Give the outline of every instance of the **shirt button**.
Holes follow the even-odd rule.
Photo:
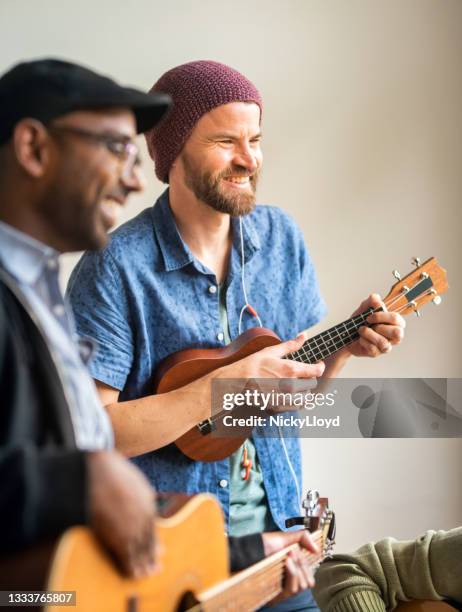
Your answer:
[[[58,266],[58,263],[56,259],[48,259],[47,264],[48,269],[52,270],[56,270]]]
[[[217,292],[217,287],[214,285],[210,285],[208,289],[209,293],[214,294]]]
[[[54,306],[53,307],[53,311],[56,316],[61,317],[65,315],[65,309],[63,305],[59,304],[58,304]]]
[[[228,481],[225,479],[221,479],[219,482],[219,486],[223,488],[226,488],[228,485]]]
[[[221,332],[217,334],[217,338],[220,342],[223,341],[224,337],[224,334]]]

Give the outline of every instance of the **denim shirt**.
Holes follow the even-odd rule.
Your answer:
[[[68,293],[74,312],[78,333],[91,338],[98,343],[98,352],[89,367],[94,378],[120,390],[120,402],[153,394],[152,378],[159,362],[173,352],[187,348],[217,348],[225,345],[221,326],[216,276],[196,259],[179,234],[169,203],[167,189],[153,207],[146,209],[112,233],[108,247],[97,253],[86,253],[76,266],[69,282]],[[284,340],[317,323],[325,312],[314,269],[299,229],[291,218],[276,207],[258,206],[243,221],[246,284],[249,301],[257,311],[264,326],[273,330]],[[229,459],[213,462],[195,462],[183,455],[174,444],[133,459],[159,491],[210,492],[218,497],[229,525]],[[299,514],[300,504],[281,441],[277,438],[255,436],[255,444],[262,469],[270,509],[275,523],[283,530],[286,517]],[[233,243],[227,281],[226,305],[231,338],[237,338],[240,311],[244,303],[241,275],[239,220],[232,219]],[[285,442],[292,465],[300,482],[301,471],[299,441],[288,437]],[[242,332],[255,325],[255,318],[244,315]]]

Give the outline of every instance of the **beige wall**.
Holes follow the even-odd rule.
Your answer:
[[[392,282],[391,269],[398,268],[404,274],[410,267],[410,257],[436,255],[449,272],[451,288],[440,307],[427,306],[420,320],[409,318],[406,343],[381,360],[358,360],[347,368],[347,376],[396,376],[461,377],[462,363],[459,347],[462,319],[459,315],[461,284],[459,275],[462,184],[462,2],[458,0],[297,0],[173,1],[136,0],[132,2],[40,0],[0,0],[0,70],[23,58],[54,55],[86,63],[125,82],[147,89],[166,68],[193,59],[214,59],[228,63],[246,73],[260,88],[265,99],[264,126],[265,168],[260,191],[260,201],[279,205],[298,219],[315,260],[329,312],[323,326],[341,321],[372,290],[386,293]],[[339,514],[339,549],[343,549],[383,535],[411,536],[428,527],[449,527],[462,523],[461,482],[462,447],[460,441],[387,440],[304,441],[305,485],[318,487],[331,498]],[[146,160],[149,185],[145,195],[133,197],[123,216],[127,219],[152,202],[162,189]],[[75,258],[67,258],[64,277],[68,276]]]

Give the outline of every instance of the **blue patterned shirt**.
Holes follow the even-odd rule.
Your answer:
[[[69,282],[68,293],[74,312],[78,333],[97,341],[99,348],[89,368],[94,378],[120,390],[120,402],[152,394],[152,376],[160,361],[171,353],[185,348],[220,347],[225,345],[220,318],[217,280],[214,274],[196,259],[179,234],[169,203],[168,190],[160,196],[154,207],[146,209],[114,232],[107,247],[98,253],[86,253],[77,265]],[[273,330],[284,340],[317,323],[325,312],[313,266],[299,229],[291,218],[276,207],[259,206],[243,220],[246,284],[250,303],[257,310],[264,326]],[[215,462],[195,462],[184,456],[174,444],[133,459],[159,491],[210,492],[218,497],[229,524],[229,459]],[[300,504],[280,439],[256,436],[254,440],[262,470],[269,506],[275,523],[283,530],[286,517],[299,514]],[[241,275],[239,220],[232,219],[233,243],[227,280],[226,305],[231,339],[237,338],[240,309],[244,303]],[[297,438],[286,438],[285,443],[295,472],[301,481],[300,449]],[[255,318],[245,314],[242,331],[254,325]]]

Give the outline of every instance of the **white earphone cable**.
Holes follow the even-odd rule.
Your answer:
[[[249,308],[250,305],[248,301],[247,292],[245,282],[245,255],[244,251],[243,228],[242,217],[239,217],[240,235],[241,257],[241,281],[244,297],[245,302],[240,312],[238,328],[239,335],[241,334],[243,317],[245,310]],[[254,310],[255,315],[260,327],[263,327],[261,320],[258,314]]]

